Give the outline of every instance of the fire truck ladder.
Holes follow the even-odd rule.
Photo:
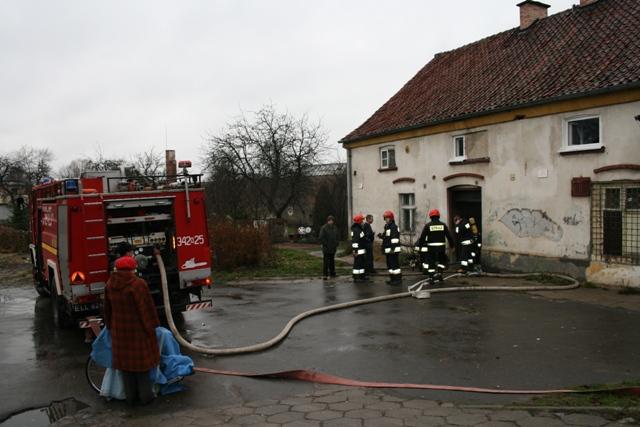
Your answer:
[[[85,249],[88,261],[87,266],[87,283],[94,283],[97,277],[106,275],[108,271],[105,267],[108,263],[108,255],[106,251],[107,245],[107,241],[104,210],[104,201],[101,194],[100,196],[83,199],[84,221]]]

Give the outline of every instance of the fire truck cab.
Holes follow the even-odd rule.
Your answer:
[[[157,308],[163,310],[159,270],[153,252],[159,250],[166,268],[172,312],[211,306],[211,302],[202,300],[202,287],[211,285],[211,262],[204,193],[200,175],[189,175],[185,170],[184,174],[175,176],[126,178],[118,171],[85,173],[81,178],[49,181],[34,187],[31,194],[30,205],[32,241],[30,245],[35,288],[39,294],[52,296],[54,319],[61,326],[72,326],[85,317],[100,314],[105,286],[117,255],[117,247],[124,242],[131,244],[138,265],[137,274],[147,281]]]

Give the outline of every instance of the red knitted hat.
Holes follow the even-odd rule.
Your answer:
[[[115,266],[116,270],[135,270],[137,266],[137,262],[136,261],[133,257],[128,256],[124,256],[119,258],[115,261]]]

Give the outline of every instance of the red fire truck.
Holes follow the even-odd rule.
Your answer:
[[[55,180],[33,187],[30,202],[32,242],[30,247],[35,288],[40,295],[51,295],[54,317],[59,326],[71,326],[87,316],[99,315],[105,286],[114,262],[118,245],[125,242],[133,246],[138,265],[137,274],[146,280],[159,310],[163,310],[159,271],[153,255],[154,250],[159,250],[167,271],[172,312],[177,312],[211,306],[211,301],[202,300],[202,287],[211,285],[211,261],[206,219],[205,198],[200,175],[190,175],[185,171],[191,162],[180,162],[185,172],[177,176],[125,178],[117,171],[86,173],[82,178]]]

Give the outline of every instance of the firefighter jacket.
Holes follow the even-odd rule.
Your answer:
[[[458,244],[463,245],[468,245],[475,242],[475,237],[472,231],[472,227],[468,220],[463,220],[458,224],[456,224],[455,231],[456,237]]]
[[[415,249],[421,252],[428,252],[430,247],[446,247],[446,241],[448,241],[450,246],[453,246],[453,239],[447,226],[438,219],[433,219],[425,225],[419,238],[416,244]]]
[[[398,227],[394,221],[389,221],[391,222],[385,224],[384,231],[382,238],[383,242],[382,243],[383,253],[386,255],[394,254],[398,254],[401,252],[400,239],[400,235]]]
[[[351,236],[352,248],[354,255],[358,256],[366,254],[366,249],[368,245],[362,225],[358,223],[354,223],[351,227]]]

